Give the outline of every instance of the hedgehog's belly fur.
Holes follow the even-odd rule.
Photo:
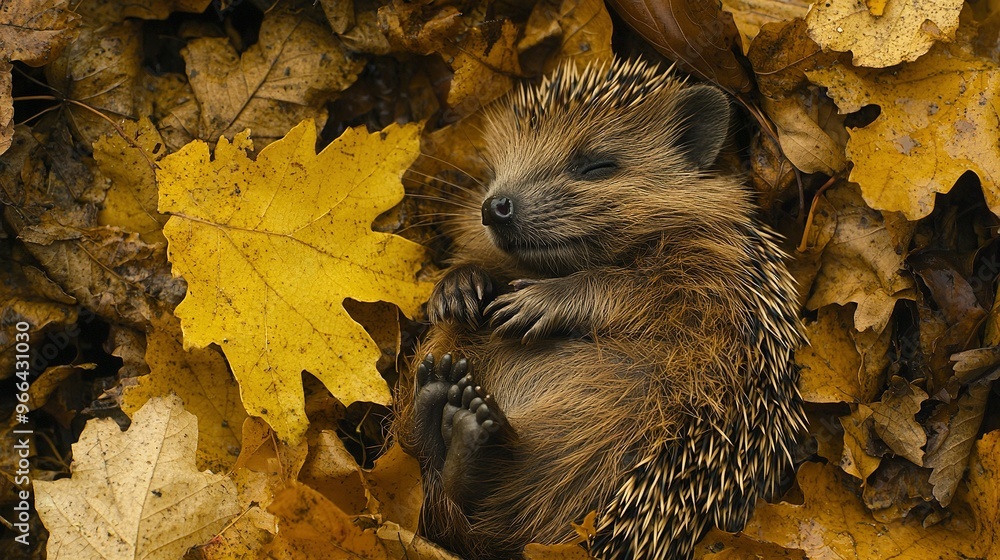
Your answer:
[[[713,391],[713,403],[690,402],[683,377],[699,359],[698,351],[717,352],[719,348],[740,349],[746,346],[716,340],[678,351],[677,344],[643,343],[627,340],[552,339],[526,346],[518,340],[491,340],[487,333],[467,333],[445,325],[434,326],[416,356],[451,354],[468,359],[477,382],[494,397],[519,437],[509,445],[507,460],[496,460],[481,476],[480,494],[470,501],[468,530],[457,532],[448,513],[433,511],[433,500],[424,504],[423,531],[469,558],[503,558],[517,553],[527,542],[558,543],[575,536],[570,523],[580,521],[590,510],[605,514],[638,461],[662,452],[664,443],[681,436],[688,417],[681,411],[698,409],[707,416],[718,416],[718,403],[732,400],[723,394],[736,388],[719,385],[721,390]],[[721,357],[734,366],[742,361],[738,356]],[[715,355],[702,357],[713,362],[720,357]],[[677,371],[677,379],[666,372]]]

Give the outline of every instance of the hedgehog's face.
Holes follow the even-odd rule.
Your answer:
[[[727,99],[717,90],[702,86],[680,90],[671,83],[643,100],[628,107],[589,106],[585,103],[552,108],[541,114],[518,118],[519,109],[512,108],[494,115],[487,130],[488,154],[494,174],[482,203],[482,222],[492,242],[525,267],[547,275],[563,275],[597,266],[619,264],[668,228],[685,226],[699,203],[696,190],[702,167],[714,163],[725,137],[729,111]]]

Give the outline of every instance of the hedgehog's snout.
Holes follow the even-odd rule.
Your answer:
[[[511,222],[514,216],[514,202],[509,198],[501,196],[493,196],[486,199],[482,206],[482,222],[484,226],[505,225]]]

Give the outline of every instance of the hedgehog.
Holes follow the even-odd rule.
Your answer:
[[[791,450],[806,424],[792,354],[804,341],[798,316],[796,291],[776,235],[756,219],[750,193],[738,179],[712,169],[726,141],[731,111],[727,96],[710,85],[690,85],[656,64],[618,59],[607,65],[563,66],[535,85],[524,85],[487,112],[484,135],[490,174],[481,191],[460,204],[469,210],[452,223],[453,256],[427,303],[430,328],[418,347],[409,381],[401,383],[396,434],[403,447],[420,462],[424,491],[419,532],[471,560],[517,557],[527,543],[562,543],[576,537],[572,525],[594,511],[597,519],[587,550],[600,559],[685,559],[712,525],[731,532],[742,529],[760,497],[773,497],[792,468]]]

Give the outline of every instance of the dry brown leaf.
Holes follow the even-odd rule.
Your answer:
[[[853,62],[855,66],[882,68],[905,62],[912,62],[929,50],[935,41],[953,39],[959,24],[959,15],[964,2],[960,0],[885,0],[878,10],[870,11],[860,2],[817,2],[806,18],[809,28],[809,36],[827,50],[853,53]]]
[[[76,137],[87,145],[91,145],[106,134],[115,132],[111,122],[138,117],[135,92],[142,69],[142,28],[137,22],[128,21],[97,28],[87,25],[81,27],[76,38],[61,56],[45,67],[45,73],[50,85],[67,98],[86,104],[92,111],[71,103],[66,109],[70,114],[69,122]]]
[[[877,521],[888,523],[904,520],[917,507],[924,506],[933,499],[933,488],[929,481],[929,471],[901,458],[885,457],[869,480],[863,491],[863,501]],[[930,518],[924,521],[928,526],[934,521]],[[917,520],[921,516],[914,516]]]
[[[206,543],[189,550],[184,556],[184,560],[258,560],[260,556],[259,551],[270,541],[277,532],[276,518],[266,510],[272,500],[272,491],[266,475],[242,469],[231,475],[238,491],[240,514],[218,534]]]
[[[429,6],[419,3],[412,3],[399,0],[394,0],[378,9],[378,18],[379,28],[383,30],[391,48],[396,52],[411,52],[422,55],[447,50],[460,35],[468,31],[469,22],[463,16],[456,7],[447,5],[432,13],[427,13]]]
[[[871,419],[872,411],[869,407],[863,404],[859,404],[852,414],[839,418],[844,430],[843,443],[843,452],[839,465],[845,472],[861,480],[862,486],[866,485],[868,478],[879,467],[882,458],[871,455],[868,451],[871,441],[874,437],[874,423]]]
[[[915,416],[929,395],[914,383],[909,383],[897,376],[892,378],[890,387],[883,396],[881,401],[870,405],[876,433],[897,455],[904,457],[917,465],[923,466],[923,447],[927,441],[927,436],[922,426],[916,421]]]
[[[4,177],[9,194],[16,204],[4,208],[4,217],[45,270],[47,275],[84,306],[113,323],[122,323],[143,328],[150,319],[172,308],[183,297],[184,283],[171,277],[164,246],[144,244],[136,235],[105,227],[96,227],[97,201],[103,198],[106,185],[95,179],[91,160],[83,160],[65,131],[56,131],[46,145],[40,145],[34,137],[18,131],[14,141],[29,143],[31,155],[19,173]]]
[[[389,553],[390,558],[404,560],[461,560],[459,557],[445,550],[436,544],[400,527],[393,522],[384,522],[377,528],[376,533],[382,544]]]
[[[523,556],[525,560],[589,560],[593,557],[586,552],[583,548],[575,544],[542,545],[535,543],[531,543],[526,546],[523,552]]]
[[[138,103],[141,115],[148,115],[150,120],[154,123],[165,144],[167,152],[175,152],[198,137],[200,129],[201,109],[186,76],[182,74],[153,75],[146,73],[143,77],[143,83],[140,88],[142,95],[138,95]]]
[[[848,137],[846,129],[831,100],[809,85],[805,72],[831,63],[837,57],[830,53],[823,53],[820,47],[805,35],[805,21],[797,18],[790,21],[765,25],[749,49],[748,56],[755,71],[762,98],[761,107],[777,128],[779,142],[786,157],[800,170],[807,173],[819,172],[833,176],[847,167],[844,150]]]
[[[610,4],[623,20],[658,51],[669,59],[678,61],[683,67],[733,93],[749,92],[752,87],[752,81],[733,53],[733,47],[740,48],[740,37],[731,13],[723,11],[720,3],[697,0],[676,0],[668,2],[653,0],[612,0]]]
[[[312,558],[344,559],[363,558],[370,560],[389,559],[388,555],[374,531],[361,529],[353,523],[353,519],[316,491],[304,485],[294,483],[276,495],[268,510],[278,518],[278,533],[262,552],[270,558],[281,559]]]
[[[753,41],[764,25],[804,17],[812,3],[808,0],[722,0],[723,8],[733,15],[735,24],[741,35],[744,55],[748,52]]]
[[[266,474],[269,478],[269,487],[276,489],[280,489],[297,480],[308,455],[308,446],[305,440],[294,446],[281,442],[272,429],[264,420],[258,417],[247,417],[242,426],[242,449],[232,470],[236,471],[242,468]]]
[[[867,105],[878,105],[882,111],[870,125],[852,130],[847,146],[847,158],[855,164],[848,179],[859,184],[866,202],[874,209],[903,212],[910,221],[922,218],[933,210],[936,193],[948,193],[962,173],[972,170],[980,177],[988,205],[995,214],[1000,213],[1000,152],[996,148],[1000,119],[994,104],[995,92],[1000,91],[1000,72],[993,62],[971,55],[956,46],[938,45],[914,63],[882,70],[855,68],[841,64],[807,72],[811,81],[826,88],[843,113],[855,112]]]
[[[0,59],[8,61],[17,60],[36,67],[46,64],[56,57],[73,37],[72,32],[79,23],[80,19],[72,10],[69,0],[2,0],[0,4]]]
[[[854,319],[855,328],[860,331],[872,328],[879,334],[886,328],[897,299],[915,299],[915,284],[903,267],[914,225],[894,216],[881,214],[867,207],[861,197],[856,186],[848,183],[842,183],[824,192],[836,213],[836,229],[833,237],[823,251],[822,262],[806,305],[810,310],[834,303],[841,305],[853,302],[858,304]]]
[[[1000,560],[1000,429],[985,434],[976,444],[970,459],[968,481],[969,488],[968,501],[975,513],[978,537],[978,541],[985,547],[983,557],[992,560]]]
[[[326,123],[325,102],[353,83],[363,66],[363,61],[349,59],[340,41],[321,25],[294,15],[276,12],[265,15],[257,43],[241,54],[224,38],[201,38],[190,41],[182,51],[192,89],[201,107],[199,138],[213,143],[221,136],[231,137],[251,127],[258,150],[282,136],[295,125],[307,118],[314,120],[319,129]]]
[[[991,378],[980,380],[968,386],[967,390],[957,399],[940,407],[927,422],[936,431],[928,440],[923,466],[934,469],[928,481],[934,485],[934,496],[942,506],[948,506],[955,494],[968,464],[968,459],[983,420],[992,382],[996,375]]]
[[[873,558],[905,558],[909,560],[939,560],[943,558],[980,558],[986,546],[975,538],[974,521],[967,516],[956,515],[946,522],[924,528],[919,522],[910,520],[885,523],[876,522],[853,492],[855,479],[840,474],[836,466],[805,463],[799,469],[797,479],[805,500],[803,505],[785,503],[771,504],[761,501],[743,533],[757,540],[772,542],[787,548],[803,549],[809,558],[826,558],[848,560],[869,560]]]
[[[354,3],[341,0],[320,0],[320,4],[333,32],[339,35],[341,35],[355,24],[355,10]]]
[[[366,496],[361,468],[336,433],[330,430],[322,430],[317,434],[309,433],[308,442],[309,453],[302,467],[298,480],[322,494],[341,510],[349,514],[360,514],[364,512],[368,501]]]
[[[152,399],[136,414],[129,430],[123,432],[111,419],[91,420],[73,449],[73,477],[52,482],[34,481],[38,512],[50,534],[47,545],[48,558],[76,560],[143,557],[153,559],[180,558],[189,547],[207,540],[224,527],[239,512],[235,484],[225,476],[199,472],[194,463],[197,440],[197,419],[185,411],[179,398]]]

